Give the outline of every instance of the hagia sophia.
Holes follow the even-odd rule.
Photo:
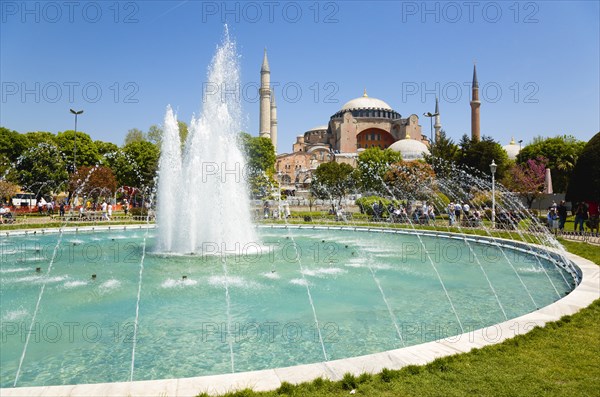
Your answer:
[[[275,167],[282,186],[293,190],[295,186],[302,186],[310,182],[311,174],[320,164],[331,161],[342,162],[355,166],[360,153],[367,148],[376,147],[384,149],[388,148],[401,153],[403,160],[408,161],[423,159],[424,155],[429,154],[430,139],[422,131],[418,115],[412,114],[405,118],[382,100],[368,96],[365,88],[363,95],[347,102],[335,113],[330,118],[328,123],[309,129],[302,135],[297,136],[291,153],[282,153],[277,155]],[[261,70],[259,136],[270,138],[277,150],[277,109],[270,82],[270,69],[265,49]],[[479,87],[475,65],[473,71],[471,107],[471,137],[475,142],[480,140],[480,113]],[[433,117],[435,121],[433,127],[437,138],[442,127],[440,119],[439,103],[436,97],[435,113],[426,113],[425,117]],[[515,159],[521,147],[513,140],[504,147],[511,159]]]

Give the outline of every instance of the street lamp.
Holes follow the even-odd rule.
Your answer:
[[[76,172],[76,142],[77,122],[77,116],[83,113],[83,110],[77,111],[70,109],[70,112],[75,115],[75,123],[74,142],[74,152],[73,169],[73,173]]]
[[[490,163],[490,168],[492,175],[492,228],[495,229],[495,174],[497,167],[494,160],[493,159],[491,165]]]
[[[434,113],[429,112],[422,114],[426,117],[430,118],[430,129],[431,143],[433,143],[434,142],[433,137],[433,129],[432,124],[433,118],[439,115],[439,113]]]
[[[523,140],[522,139],[518,141],[520,147],[520,151],[522,147],[521,148]]]

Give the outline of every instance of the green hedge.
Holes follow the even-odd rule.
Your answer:
[[[390,214],[388,214],[387,207],[392,203],[396,208],[399,204],[399,200],[391,200],[383,197],[373,196],[366,197],[362,197],[356,200],[355,203],[360,209],[361,214],[365,214],[370,216],[374,216],[373,209],[373,204],[381,202],[384,208],[383,211],[382,216],[386,216]]]

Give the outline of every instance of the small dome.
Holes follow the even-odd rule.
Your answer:
[[[366,109],[371,108],[376,109],[393,110],[387,103],[379,99],[375,98],[368,97],[365,89],[363,96],[351,100],[344,104],[340,111],[355,109]]]
[[[395,142],[388,148],[396,152],[400,152],[403,160],[408,161],[423,159],[425,155],[429,155],[430,153],[426,145],[419,141],[412,139],[407,138]]]
[[[307,132],[311,131],[315,131],[326,130],[328,129],[328,125],[319,125],[321,126],[317,126],[308,130],[307,131]]]
[[[503,147],[506,152],[507,152],[509,160],[515,160],[517,156],[520,151],[521,150],[520,145],[515,143],[514,138],[512,138],[509,144],[504,146]]]

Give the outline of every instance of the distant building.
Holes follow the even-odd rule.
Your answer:
[[[407,136],[412,140],[426,147],[430,144],[427,138],[422,135],[418,116],[414,114],[407,118],[403,118],[385,102],[376,98],[369,97],[365,91],[363,96],[351,100],[344,104],[341,109],[331,116],[328,124],[313,128],[298,136],[293,146],[293,152],[277,155],[276,170],[284,175],[283,179],[292,183],[300,183],[304,175],[308,175],[322,163],[332,161],[343,162],[356,166],[357,157],[360,150],[377,146],[382,149],[388,148],[400,140],[405,140]]]
[[[418,116],[414,113],[405,118],[382,100],[368,96],[365,89],[363,95],[347,102],[329,118],[328,123],[308,130],[297,137],[292,147],[292,152],[277,155],[275,167],[280,177],[281,183],[296,186],[310,182],[312,172],[322,163],[333,161],[346,163],[356,166],[358,154],[367,148],[378,147],[382,149],[388,148],[401,153],[403,159],[408,161],[421,159],[429,153],[430,143],[427,136],[423,135]],[[270,70],[265,49],[261,72],[259,136],[270,138],[277,150],[277,110],[270,83]],[[479,88],[475,64],[473,70],[471,106],[471,139],[476,142],[481,140]],[[442,127],[440,119],[439,102],[436,96],[435,113],[435,139],[439,137]],[[513,141],[504,147],[511,159],[515,159],[521,147]]]
[[[260,103],[259,120],[259,136],[271,139],[271,140],[277,154],[277,108],[274,94],[271,88],[270,81],[270,69],[267,56],[267,52],[265,48],[264,53],[263,62],[261,68],[261,86],[259,92]]]
[[[509,144],[502,147],[505,148],[503,149],[507,152],[509,160],[515,160],[521,149],[520,145],[515,143],[515,142],[514,138],[512,138]]]

